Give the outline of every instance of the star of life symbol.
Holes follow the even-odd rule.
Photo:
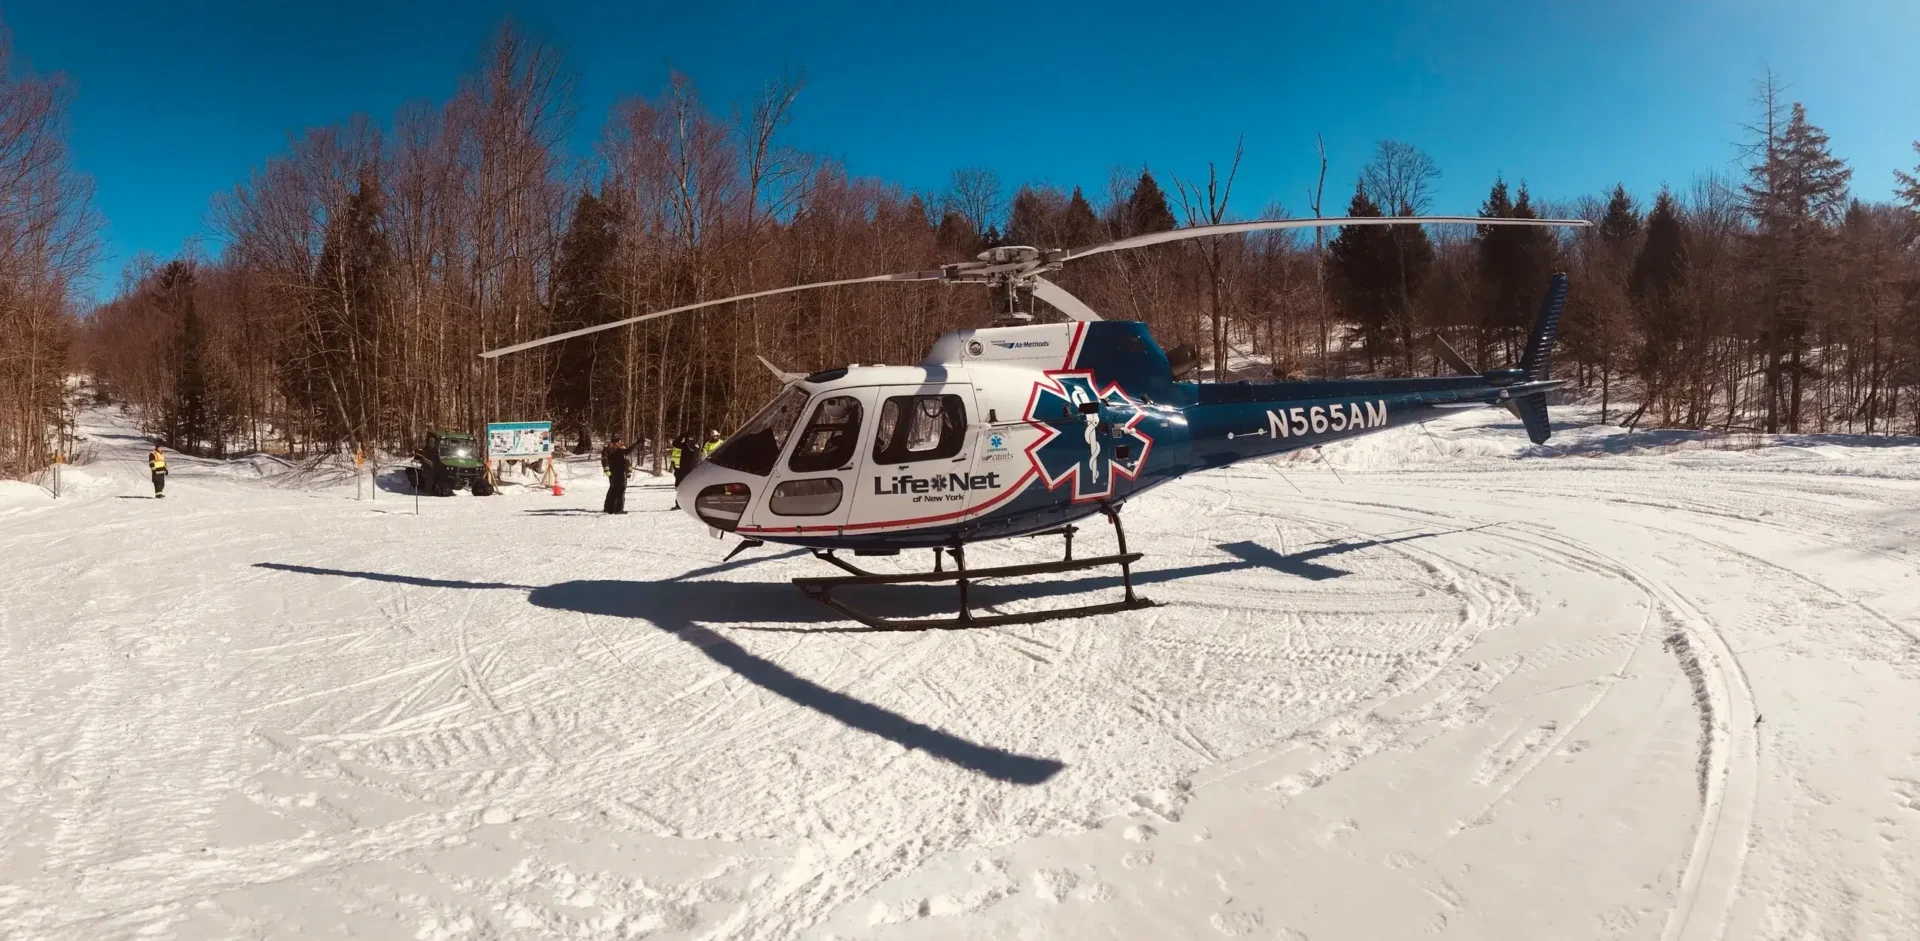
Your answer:
[[[1079,502],[1113,496],[1117,476],[1135,480],[1151,449],[1152,439],[1136,427],[1144,417],[1143,409],[1114,382],[1098,388],[1090,371],[1047,372],[1046,380],[1035,385],[1024,419],[1042,431],[1042,437],[1026,449],[1033,467],[1050,491],[1072,480],[1072,500]],[[1083,412],[1082,404],[1099,401],[1102,409],[1092,413]]]
[[[996,432],[989,435],[988,442],[989,448],[993,450],[1001,450],[1005,448],[1004,438],[1000,433]]]

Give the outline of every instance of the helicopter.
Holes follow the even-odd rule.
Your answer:
[[[717,538],[731,532],[742,540],[725,558],[769,542],[800,546],[848,574],[792,579],[805,595],[876,631],[981,627],[1114,613],[1156,605],[1135,591],[1131,568],[1144,554],[1129,550],[1119,512],[1125,501],[1185,475],[1428,420],[1450,409],[1497,406],[1511,410],[1537,445],[1552,435],[1545,396],[1562,383],[1550,378],[1553,349],[1569,285],[1565,273],[1553,274],[1519,365],[1480,373],[1436,335],[1435,351],[1457,375],[1405,378],[1284,381],[1192,381],[1197,359],[1186,345],[1165,352],[1141,322],[1108,320],[1044,275],[1083,257],[1185,240],[1259,231],[1329,226],[1444,224],[1585,227],[1586,220],[1403,216],[1264,220],[1177,228],[1069,250],[1006,244],[939,268],[788,286],[679,306],[486,351],[486,359],[672,314],[779,294],[862,283],[935,282],[982,285],[992,290],[995,316],[987,327],[949,331],[918,366],[850,365],[803,375],[785,372],[759,357],[783,384],[780,392],[678,484],[678,503]],[[969,586],[979,580],[1055,574],[1118,566],[1124,597],[1114,601],[1033,611],[977,614],[970,610]],[[833,593],[848,586],[941,583],[957,586],[958,613],[952,618],[891,619],[866,612]],[[967,567],[966,547],[987,540],[1057,535],[1065,539],[1063,559],[977,569]],[[1072,544],[1079,522],[1097,514],[1116,532],[1117,553],[1075,559]],[[932,572],[875,573],[844,559],[928,549],[934,552]],[[1022,292],[1065,315],[1061,323],[1036,323]]]

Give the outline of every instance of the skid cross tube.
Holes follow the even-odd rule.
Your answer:
[[[968,569],[963,542],[935,549],[935,570],[931,572],[890,574],[867,572],[836,556],[832,550],[816,550],[813,555],[850,573],[843,576],[793,578],[793,583],[809,597],[875,631],[905,631],[985,627],[1099,615],[1156,606],[1156,602],[1136,595],[1131,576],[1131,565],[1144,555],[1126,550],[1125,536],[1115,509],[1103,502],[1101,511],[1115,527],[1120,552],[1110,555],[1054,561]],[[980,580],[1089,570],[1111,565],[1120,566],[1125,597],[1120,601],[1030,612],[976,615],[971,612],[971,588]],[[933,619],[892,619],[870,614],[833,595],[835,588],[869,585],[925,584],[947,582],[956,584],[959,610],[956,617]],[[1072,538],[1073,526],[1047,532]],[[943,567],[942,556],[950,553],[955,564],[951,570]]]
[[[1069,560],[1073,558],[1072,551],[1073,539],[1078,528],[1070,524],[1058,528],[1046,530],[1030,534],[1027,538],[1034,538],[1053,535],[1060,535],[1064,537],[1065,548],[1064,559]]]

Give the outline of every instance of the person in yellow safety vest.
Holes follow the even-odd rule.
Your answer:
[[[149,454],[148,460],[156,499],[165,497],[163,492],[167,473],[166,460],[160,449],[157,445]]]
[[[707,439],[702,448],[703,457],[711,455],[713,451],[722,445],[725,441],[717,430],[710,430]]]

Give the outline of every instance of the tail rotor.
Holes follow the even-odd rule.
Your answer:
[[[1514,383],[1501,403],[1522,423],[1533,443],[1543,445],[1550,437],[1552,432],[1545,395],[1560,384],[1550,378],[1553,354],[1569,288],[1569,278],[1565,272],[1557,272],[1552,276],[1519,366],[1484,374],[1498,384]],[[1432,338],[1435,354],[1459,375],[1472,376],[1483,375],[1437,333]]]

